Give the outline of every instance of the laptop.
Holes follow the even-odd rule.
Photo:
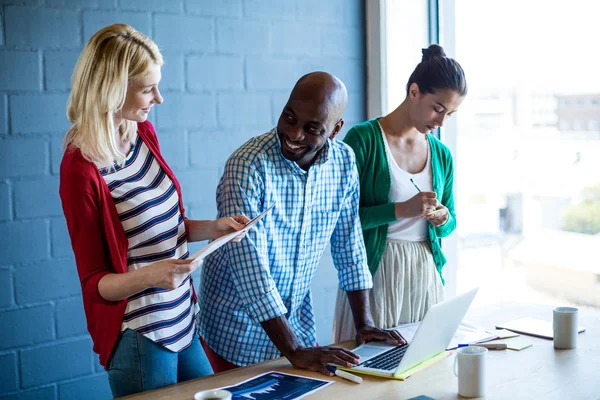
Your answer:
[[[386,341],[369,342],[350,351],[359,355],[361,363],[353,368],[337,367],[342,370],[396,379],[402,379],[406,378],[406,372],[439,355],[445,351],[457,330],[478,290],[477,288],[449,300],[439,303],[430,308],[421,322],[411,342],[403,345],[392,345]]]

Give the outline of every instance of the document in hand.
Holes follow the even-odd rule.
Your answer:
[[[187,258],[195,261],[198,260],[202,260],[215,251],[238,236],[246,233],[260,220],[275,206],[273,205],[267,208],[267,209],[257,216],[248,222],[242,230],[233,232],[222,236],[219,238],[212,241],[202,248]]]

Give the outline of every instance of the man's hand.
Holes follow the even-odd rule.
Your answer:
[[[365,325],[358,328],[356,336],[356,341],[360,346],[366,342],[377,340],[386,340],[395,345],[405,344],[407,342],[398,331],[394,330],[383,330],[370,325]]]
[[[359,362],[359,356],[345,349],[332,347],[313,347],[311,348],[299,348],[287,355],[288,360],[297,368],[320,372],[325,375],[330,376],[335,375],[326,368],[328,362],[350,368],[356,366]]]

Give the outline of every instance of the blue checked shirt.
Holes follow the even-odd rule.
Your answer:
[[[200,334],[211,349],[230,362],[243,366],[279,357],[280,353],[261,326],[261,322],[285,315],[301,345],[308,347],[316,345],[316,329],[310,288],[314,274],[327,244],[331,243],[331,250],[341,289],[347,291],[371,289],[372,280],[368,267],[359,217],[359,181],[353,152],[346,144],[336,140],[329,140],[310,169],[305,171],[282,155],[278,137],[274,129],[264,135],[251,139],[235,152],[228,160],[217,190],[217,204],[219,217],[243,214],[251,219],[270,206],[276,205],[245,237],[240,243],[229,243],[207,258],[204,263],[199,297],[200,307],[198,322]]]

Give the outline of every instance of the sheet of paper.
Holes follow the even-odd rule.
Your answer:
[[[499,339],[504,339],[516,337],[520,336],[519,334],[505,329],[497,329],[490,332],[491,333],[497,335]]]
[[[250,221],[248,223],[242,230],[230,233],[212,241],[189,257],[187,259],[196,260],[202,260],[224,245],[237,237],[242,234],[246,233],[261,219],[272,209],[273,209],[274,205],[272,205]]]
[[[406,340],[409,344],[412,340],[418,328],[420,323],[416,322],[417,323],[404,324],[399,326],[393,329],[397,329]]]
[[[471,344],[480,343],[496,339],[499,337],[494,333],[490,333],[481,327],[468,321],[462,321],[457,330],[447,349],[453,349],[457,348],[459,344]]]
[[[479,343],[499,338],[496,334],[491,333],[480,327],[468,321],[462,321],[457,330],[447,349],[448,350],[454,349],[458,347],[458,344],[468,344]],[[412,340],[419,326],[419,322],[415,323],[401,325],[395,328],[395,329],[399,330],[403,337],[410,343]]]
[[[243,400],[252,399],[271,400],[282,399],[291,400],[300,399],[325,387],[335,382],[272,371],[249,379],[232,386],[222,387],[217,389],[229,390],[232,394],[232,400]]]

